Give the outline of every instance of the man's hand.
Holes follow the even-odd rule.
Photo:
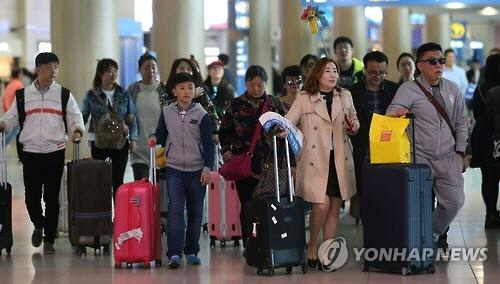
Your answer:
[[[226,151],[223,155],[223,161],[226,162],[228,161],[232,158],[233,154],[231,151]]]
[[[72,138],[72,142],[75,144],[76,144],[80,143],[82,136],[81,132],[79,131],[75,131],[73,134]]]
[[[5,122],[1,121],[0,122],[0,132],[3,132],[5,130],[6,126]]]
[[[395,112],[390,113],[386,113],[387,116],[394,117],[401,117],[406,116],[407,113],[409,113],[409,110],[405,108],[402,108],[398,110],[394,113]]]
[[[129,149],[131,153],[135,154],[137,150],[137,142],[133,140],[131,140],[129,144]]]
[[[200,181],[202,186],[207,186],[210,181],[210,173],[208,169],[204,167],[201,173]]]

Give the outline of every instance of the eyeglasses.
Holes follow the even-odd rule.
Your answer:
[[[299,85],[303,83],[303,81],[302,76],[298,76],[294,78],[290,78],[286,80],[286,84],[289,85]]]
[[[370,76],[377,77],[375,76],[385,77],[387,75],[387,71],[367,71],[367,72]]]
[[[440,65],[444,65],[446,63],[446,59],[445,57],[433,58],[435,57],[428,59],[424,60],[420,60],[420,62],[426,62],[430,64],[431,65],[435,65],[439,63]]]

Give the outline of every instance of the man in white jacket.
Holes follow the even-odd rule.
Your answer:
[[[0,131],[11,129],[22,123],[19,141],[22,147],[20,155],[23,166],[23,178],[25,186],[25,201],[30,218],[35,227],[31,239],[33,246],[39,247],[44,240],[43,254],[55,254],[54,241],[57,228],[59,211],[59,193],[64,164],[65,150],[65,144],[67,139],[66,130],[68,130],[74,143],[79,141],[84,131],[83,119],[77,103],[70,92],[66,91],[66,98],[64,99],[64,88],[55,81],[58,71],[59,61],[55,53],[39,53],[35,59],[37,79],[32,84],[16,93],[16,100],[5,115],[0,120]],[[45,203],[45,215],[42,208],[41,200],[42,196]],[[24,110],[18,109],[18,105],[24,106]],[[65,103],[67,108],[62,109]]]

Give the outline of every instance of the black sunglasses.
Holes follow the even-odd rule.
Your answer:
[[[446,58],[444,57],[440,57],[438,58],[432,58],[425,60],[420,60],[420,62],[426,62],[430,64],[431,65],[436,65],[438,62],[440,65],[444,65],[446,62]]]
[[[303,83],[303,81],[302,76],[298,76],[294,78],[291,78],[287,79],[286,84],[289,85],[294,85],[292,84],[299,85]]]

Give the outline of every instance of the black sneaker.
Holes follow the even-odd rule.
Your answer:
[[[443,249],[446,250],[449,246],[448,242],[447,241],[447,235],[441,235],[438,240],[437,243],[437,248]]]
[[[171,256],[168,263],[168,267],[173,269],[177,269],[180,265],[180,263],[181,259],[179,255],[175,255]]]
[[[46,255],[55,254],[55,248],[53,243],[45,242],[44,241],[43,252]]]
[[[32,245],[35,247],[39,247],[41,244],[43,240],[43,228],[37,229],[39,228],[35,228],[33,231],[31,239]]]
[[[485,226],[484,224],[485,229],[493,229],[500,228],[500,215],[498,211],[494,213],[487,214],[485,218]]]

